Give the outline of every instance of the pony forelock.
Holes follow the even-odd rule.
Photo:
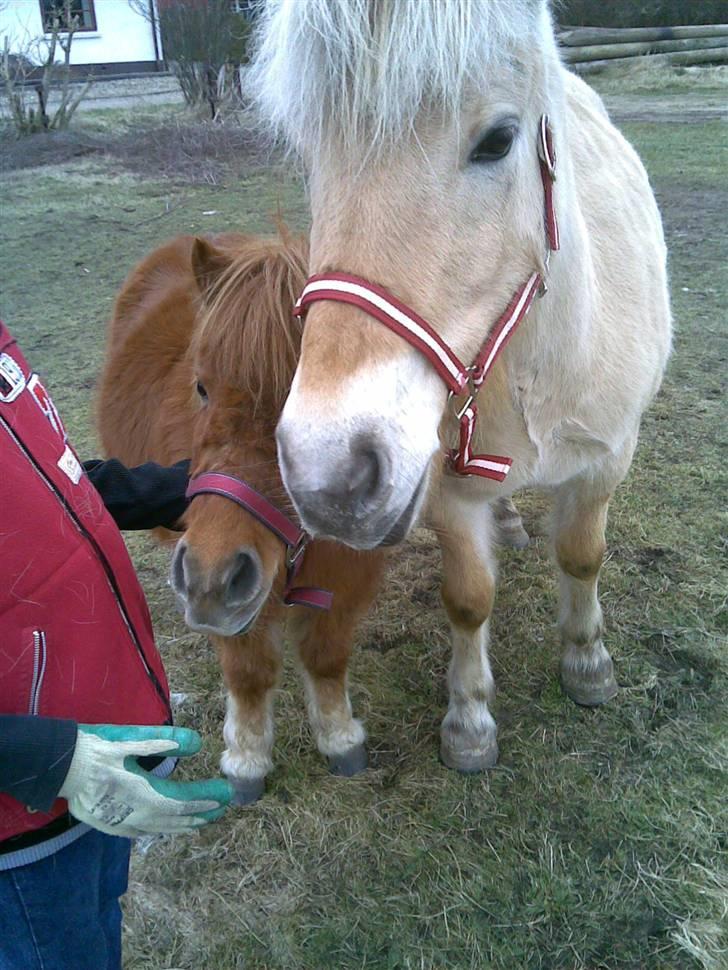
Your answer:
[[[279,236],[271,239],[244,236],[226,251],[231,260],[203,302],[192,344],[196,356],[203,356],[222,382],[245,393],[253,410],[263,409],[274,415],[278,414],[288,393],[299,356],[301,324],[293,315],[294,304],[304,284],[307,269],[308,241],[302,236],[292,235],[279,225]]]
[[[268,0],[261,13],[249,83],[265,124],[296,149],[320,149],[333,132],[344,148],[375,148],[395,141],[412,129],[423,104],[431,104],[451,113],[458,109],[467,86],[482,80],[487,67],[542,31],[546,0]]]

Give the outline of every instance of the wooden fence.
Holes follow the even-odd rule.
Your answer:
[[[563,28],[558,35],[564,60],[578,73],[596,73],[608,67],[635,63],[635,58],[649,56],[650,63],[676,65],[717,64],[728,63],[728,23],[715,25],[681,26],[662,28]]]

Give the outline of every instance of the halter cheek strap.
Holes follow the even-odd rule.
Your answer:
[[[553,196],[553,184],[556,179],[555,165],[556,161],[556,156],[553,144],[553,134],[547,114],[543,114],[540,119],[537,146],[542,183],[544,191],[544,219],[549,251],[558,251],[560,247],[559,231]]]
[[[231,500],[245,509],[279,538],[287,546],[286,563],[287,574],[283,598],[284,605],[300,605],[327,611],[331,608],[333,597],[331,592],[316,587],[292,586],[302,566],[309,536],[267,499],[244,481],[226,473],[207,472],[196,476],[190,480],[185,496],[190,500],[201,494],[216,494]]]
[[[467,367],[427,321],[381,286],[348,273],[336,272],[310,277],[294,308],[294,315],[302,318],[312,302],[333,301],[356,306],[401,337],[426,357],[445,384],[453,399],[467,394],[467,398],[455,411],[460,425],[458,446],[446,452],[446,461],[451,471],[462,476],[474,475],[502,482],[511,468],[511,458],[489,455],[472,455],[471,448],[477,417],[476,396],[497,358],[531,307],[536,296],[546,293],[545,281],[540,271],[534,271],[515,293],[505,310],[494,324],[471,365]],[[539,166],[544,195],[544,225],[547,244],[546,267],[551,252],[559,249],[559,230],[554,206],[555,156],[552,133],[548,117],[545,113],[539,120],[537,143]]]

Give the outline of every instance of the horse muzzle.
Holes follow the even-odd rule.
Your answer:
[[[399,542],[404,538],[414,522],[424,491],[424,476],[410,480],[397,474],[394,458],[386,442],[378,435],[367,433],[354,435],[348,443],[339,439],[330,443],[334,460],[325,463],[312,460],[312,455],[322,453],[319,448],[301,449],[300,440],[295,432],[289,432],[284,421],[277,432],[279,464],[285,485],[306,531],[313,536],[341,541],[356,549],[370,549]],[[298,439],[299,445],[292,444]]]

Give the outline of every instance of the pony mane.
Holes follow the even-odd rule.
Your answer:
[[[278,238],[245,237],[224,250],[231,260],[203,300],[192,345],[192,354],[202,356],[220,378],[249,396],[254,411],[263,408],[277,416],[288,394],[300,352],[301,324],[292,314],[295,302],[304,286],[307,272],[308,242],[304,237],[293,236],[283,228]]]
[[[298,150],[320,151],[333,131],[348,150],[365,146],[371,152],[393,143],[410,131],[423,104],[437,106],[447,113],[456,113],[467,85],[482,79],[486,67],[549,28],[546,0],[266,0],[256,35],[256,49],[248,80],[265,123]]]

